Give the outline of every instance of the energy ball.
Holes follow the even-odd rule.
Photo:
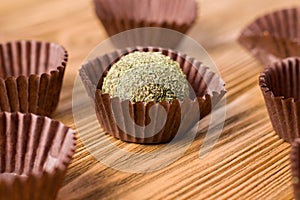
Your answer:
[[[181,69],[179,63],[164,55],[160,52],[137,52],[130,53],[124,56],[112,66],[103,82],[102,89],[103,93],[108,93],[112,97],[118,97],[122,100],[129,100],[134,103],[140,101],[147,103],[152,101],[157,102],[166,101],[171,102],[175,99],[183,100],[184,98],[189,96],[189,86],[185,75]]]

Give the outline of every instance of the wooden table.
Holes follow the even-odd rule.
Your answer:
[[[195,140],[182,157],[174,163],[158,171],[150,173],[128,173],[119,171],[106,166],[95,159],[86,149],[78,135],[78,147],[67,173],[63,186],[58,195],[58,199],[192,199],[289,199],[293,198],[289,165],[289,157],[290,145],[279,138],[272,129],[260,90],[258,86],[258,75],[263,70],[262,66],[237,44],[236,39],[240,30],[257,16],[274,9],[293,6],[299,4],[299,0],[242,0],[224,0],[220,1],[202,0],[197,23],[188,34],[204,46],[218,66],[220,73],[226,83],[227,93],[226,120],[222,134],[212,152],[204,159],[199,158],[199,150],[204,138],[204,133],[207,128],[205,123],[201,123]],[[80,65],[91,50],[99,43],[107,38],[104,29],[95,16],[93,9],[92,1],[82,0],[54,0],[50,1],[28,0],[0,0],[0,42],[17,39],[36,39],[56,42],[62,44],[69,52],[69,62],[65,76],[59,107],[52,117],[61,121],[75,129],[72,113],[72,91],[74,80]],[[125,143],[112,139],[113,143],[128,151],[155,150],[157,146],[145,146]],[[87,132],[93,135],[93,130],[89,130],[87,125]]]

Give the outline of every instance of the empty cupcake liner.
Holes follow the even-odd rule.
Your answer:
[[[299,137],[300,132],[300,112],[299,114],[300,106],[300,58],[295,57],[291,57],[278,62],[272,64],[265,68],[264,72],[260,75],[259,79],[259,83],[269,114],[273,127],[276,133],[287,142],[293,142],[295,138]]]
[[[67,61],[67,53],[63,47],[57,44],[37,41],[14,41],[0,44],[0,111],[14,112],[19,111],[24,113],[28,112],[43,115],[49,115],[54,111],[58,104],[65,69]]]
[[[111,135],[124,141],[138,143],[151,144],[168,142],[177,134],[179,129],[183,133],[190,129],[198,121],[209,113],[214,105],[225,95],[224,82],[218,75],[212,72],[200,62],[181,53],[168,49],[152,47],[138,47],[134,48],[129,48],[106,54],[84,64],[80,70],[80,75],[83,82],[89,95],[95,102],[95,106],[97,117],[103,129]],[[196,99],[191,99],[187,98],[182,101],[176,99],[169,103],[164,101],[159,103],[150,102],[146,104],[141,102],[133,103],[127,100],[123,101],[116,97],[112,98],[107,94],[103,94],[101,89],[103,80],[111,66],[121,57],[133,51],[142,51],[147,52],[149,51],[160,52],[178,62],[186,75],[189,83],[195,93]],[[184,124],[180,123],[184,120]]]
[[[182,33],[186,33],[190,27],[194,24],[197,16],[197,2],[194,0],[175,0],[171,1],[167,0],[142,0],[144,1],[136,0],[94,0],[96,14],[102,23],[105,29],[109,36],[128,30],[141,27],[161,27],[171,29],[178,31]]]
[[[243,30],[238,40],[239,40],[240,44],[242,45],[254,55],[262,64],[266,65],[284,58],[295,56],[300,56],[300,7],[296,8],[286,9],[280,10],[270,13],[258,18]]]
[[[12,113],[2,112],[0,114],[0,167],[0,200],[46,200],[55,199],[58,191],[61,186],[66,170],[75,150],[75,138],[73,130],[65,126],[61,123],[50,119],[44,116],[39,116],[32,114],[23,114],[19,112]]]
[[[294,191],[294,196],[295,200],[300,200],[300,139],[298,138],[293,142],[290,155],[291,164],[291,168],[292,180]]]

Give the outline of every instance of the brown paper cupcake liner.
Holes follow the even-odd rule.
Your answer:
[[[24,113],[28,112],[43,115],[50,115],[55,109],[58,103],[65,69],[67,61],[67,53],[63,47],[57,44],[37,41],[14,41],[0,44],[0,111],[14,112],[19,111]]]
[[[209,113],[214,105],[225,95],[224,83],[218,75],[212,72],[200,62],[181,53],[168,49],[149,47],[136,47],[116,51],[99,57],[83,65],[80,71],[80,75],[83,82],[90,97],[95,100],[95,107],[97,116],[100,123],[104,130],[113,136],[127,142],[142,143],[162,143],[170,141],[178,133],[184,133],[192,127],[198,121]],[[121,57],[133,51],[142,51],[146,52],[151,51],[160,52],[178,62],[186,75],[189,83],[195,93],[196,99],[191,99],[187,98],[182,101],[175,100],[170,103],[164,101],[159,103],[150,102],[146,104],[139,102],[133,104],[129,100],[122,101],[118,98],[112,98],[107,94],[103,94],[101,89],[103,80],[111,66]]]
[[[144,1],[136,0],[113,0],[109,1],[105,0],[94,0],[95,10],[98,17],[102,23],[107,32],[109,36],[131,29],[141,27],[161,27],[175,30],[183,33],[187,32],[189,28],[193,25],[196,19],[197,15],[197,2],[194,0],[143,0]]]
[[[0,125],[1,129],[0,134],[0,196],[0,200],[46,200],[55,199],[58,191],[61,186],[66,170],[75,150],[75,138],[73,130],[65,126],[61,123],[42,116],[38,116],[30,113],[24,114],[17,112],[14,113],[0,112]]]
[[[294,191],[294,196],[295,200],[300,200],[300,139],[298,138],[293,142],[290,155],[291,164],[291,168],[292,180]]]
[[[287,142],[293,142],[295,138],[299,137],[300,132],[300,112],[299,114],[300,106],[300,58],[295,57],[291,57],[278,62],[276,62],[266,67],[264,71],[259,78],[259,84],[261,88],[273,127],[276,133]]]
[[[266,65],[284,58],[295,56],[300,56],[300,7],[297,8],[285,9],[273,12],[258,18],[252,23],[243,30],[238,40],[239,40],[240,44],[242,45],[254,55],[262,64]]]

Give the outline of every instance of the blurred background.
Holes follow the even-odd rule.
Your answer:
[[[61,44],[67,48],[70,54],[70,60],[69,64],[72,68],[77,69],[80,63],[96,45],[108,37],[95,13],[92,0],[53,0],[49,1],[31,0],[0,0],[0,42],[18,39],[36,39],[56,42]],[[188,35],[195,39],[207,49],[218,48],[235,40],[240,30],[257,16],[277,8],[288,7],[299,4],[299,0],[262,0],[198,0],[198,18],[196,23],[188,33]]]

